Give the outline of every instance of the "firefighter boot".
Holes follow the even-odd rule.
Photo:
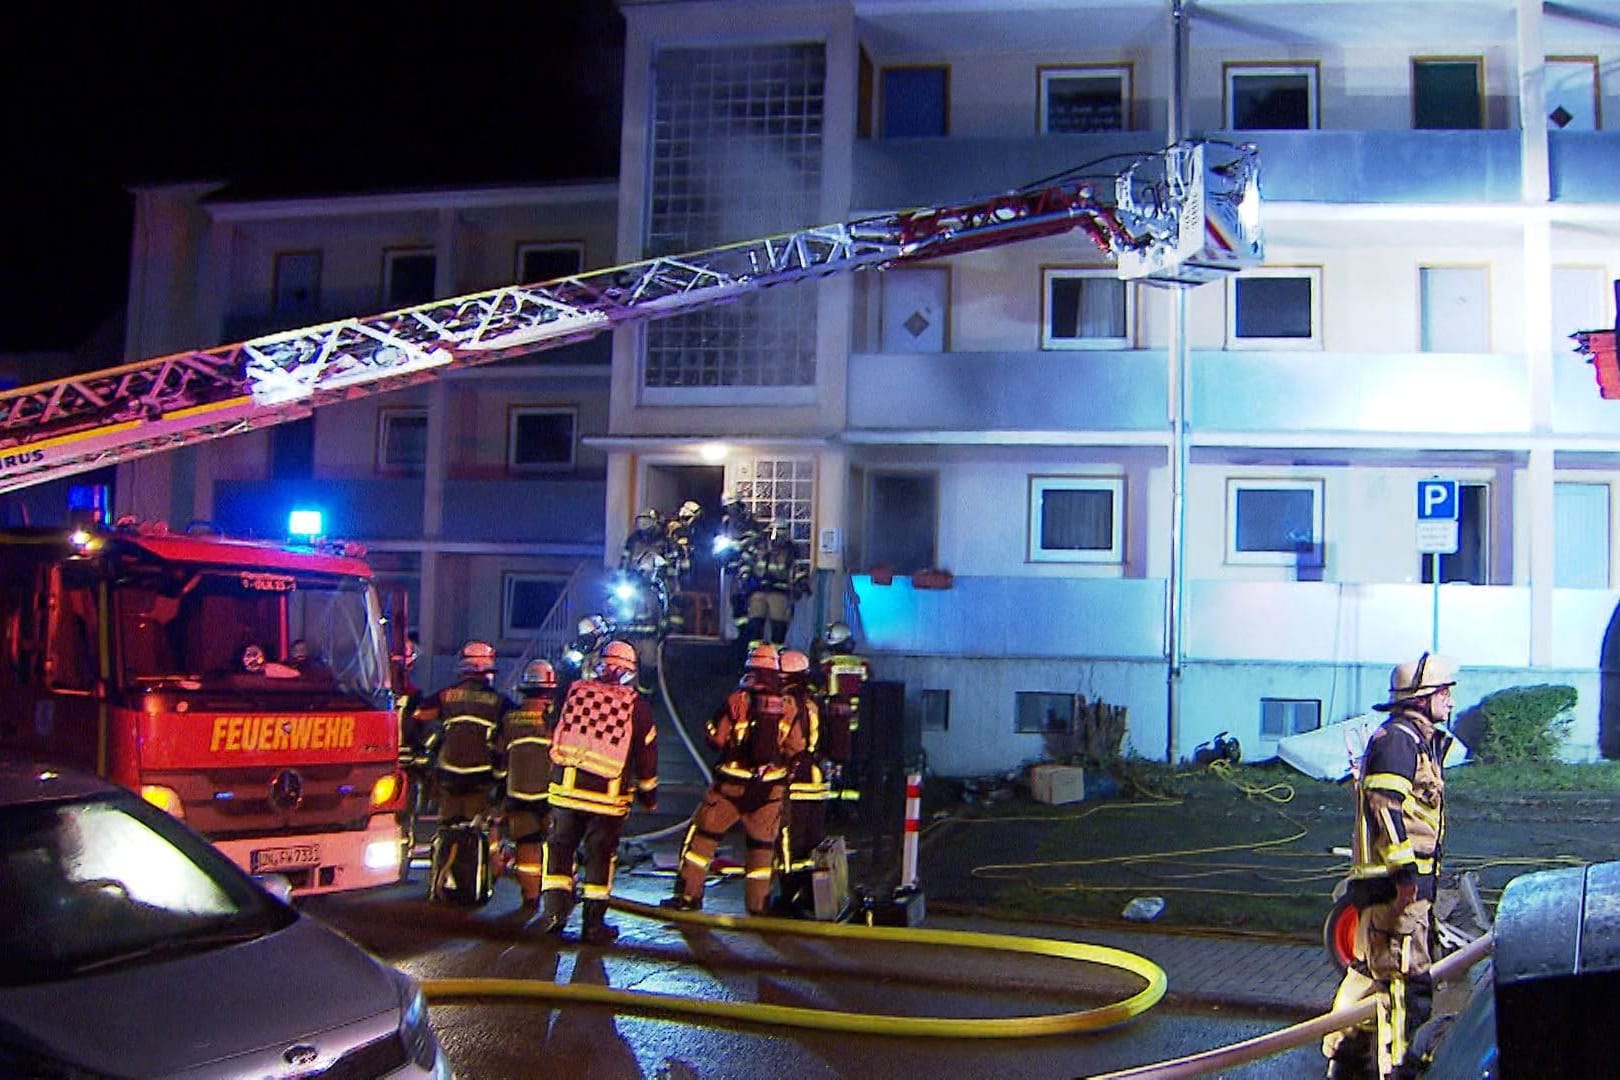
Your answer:
[[[617,927],[604,921],[608,903],[604,900],[585,900],[583,908],[583,923],[581,937],[586,944],[597,946],[607,946],[613,944],[619,934]]]
[[[1372,1032],[1357,1030],[1346,1034],[1329,1059],[1326,1075],[1328,1080],[1380,1080],[1379,1070],[1375,1056]]]
[[[566,925],[573,905],[573,898],[566,890],[558,889],[545,890],[541,895],[541,911],[537,925],[541,933],[560,934]]]

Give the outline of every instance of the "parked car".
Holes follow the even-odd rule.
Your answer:
[[[1620,861],[1528,873],[1512,880],[1505,888],[1494,916],[1494,952],[1491,963],[1477,968],[1469,1002],[1454,1018],[1431,1022],[1422,1033],[1434,1040],[1435,1050],[1425,1077],[1429,1080],[1495,1080],[1499,1078],[1581,1078],[1614,1075],[1614,1034],[1607,1025],[1620,1007]]]
[[[154,1077],[449,1077],[450,1068],[429,1023],[425,1002],[415,982],[275,896],[179,821],[121,788],[92,777],[21,763],[0,761],[0,1075],[53,1078]]]

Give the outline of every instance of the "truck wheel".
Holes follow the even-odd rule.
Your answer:
[[[1346,970],[1354,959],[1355,940],[1359,918],[1359,910],[1346,899],[1341,898],[1334,903],[1323,924],[1323,945],[1329,959],[1340,972]]]

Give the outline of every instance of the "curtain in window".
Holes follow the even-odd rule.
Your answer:
[[[1111,550],[1113,543],[1113,499],[1111,491],[1095,490],[1049,490],[1042,494],[1040,547],[1050,550]]]

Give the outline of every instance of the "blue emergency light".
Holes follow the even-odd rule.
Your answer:
[[[323,535],[323,519],[321,511],[312,509],[294,509],[289,513],[288,524],[288,536],[308,538]]]

